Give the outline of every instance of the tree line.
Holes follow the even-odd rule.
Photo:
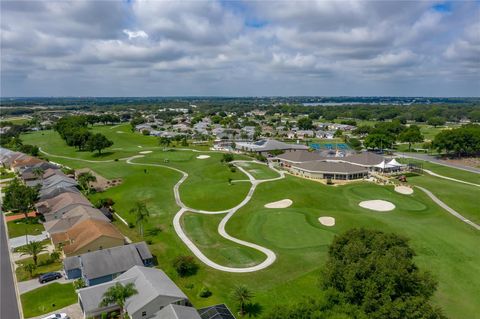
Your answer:
[[[82,151],[86,150],[87,151],[93,152],[97,151],[100,156],[101,151],[113,145],[113,142],[104,135],[100,133],[92,133],[88,128],[88,124],[92,125],[98,121],[104,121],[98,116],[89,115],[87,116],[70,116],[59,119],[54,126],[55,131],[57,131],[61,137],[66,143],[69,146],[73,146]]]

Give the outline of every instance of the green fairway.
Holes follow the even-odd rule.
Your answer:
[[[266,165],[258,163],[250,162],[240,162],[235,165],[237,165],[243,168],[249,173],[256,179],[271,179],[276,178],[280,176],[278,173],[271,169]]]
[[[77,294],[76,294],[72,284],[66,284],[52,283],[20,295],[21,299],[24,317],[28,318],[37,316],[63,308],[77,302]]]
[[[246,284],[255,294],[255,299],[268,311],[273,305],[296,301],[305,296],[318,296],[321,292],[317,285],[328,247],[335,235],[354,227],[364,227],[397,233],[410,238],[411,245],[417,253],[416,262],[422,269],[430,270],[439,282],[439,287],[434,299],[450,318],[474,318],[480,311],[480,306],[476,300],[480,292],[480,255],[478,251],[480,233],[440,208],[419,190],[408,196],[397,193],[390,187],[361,182],[340,186],[327,186],[320,183],[289,176],[282,180],[260,184],[249,203],[234,214],[226,226],[227,232],[234,237],[263,246],[275,252],[277,259],[269,268],[257,272],[238,274],[216,271],[200,263],[200,271],[193,277],[179,278],[171,263],[179,255],[193,255],[174,232],[172,221],[178,209],[173,196],[173,186],[183,177],[181,173],[165,167],[131,165],[123,161],[91,162],[53,157],[49,159],[74,168],[90,167],[106,178],[122,178],[122,184],[104,192],[90,195],[92,202],[108,197],[114,199],[116,212],[133,224],[135,217],[128,213],[136,200],[145,201],[151,214],[145,229],[157,227],[161,230],[158,234],[140,237],[136,227],[129,228],[117,220],[114,224],[133,241],[146,240],[160,267],[179,285],[196,307],[225,303],[234,308],[231,291],[236,284]],[[239,170],[232,172],[228,166],[220,162],[223,154],[208,152],[210,158],[202,160],[195,158],[202,153],[190,151],[165,151],[156,145],[156,139],[129,132],[128,125],[115,128],[98,126],[93,129],[104,132],[110,137],[115,133],[126,138],[118,143],[123,150],[116,150],[100,159],[87,152],[78,152],[68,147],[53,131],[47,140],[38,132],[21,136],[27,144],[34,140],[44,150],[53,154],[76,157],[85,160],[104,160],[136,155],[143,150],[153,150],[141,158],[134,158],[134,163],[163,165],[180,169],[190,175],[180,187],[181,200],[193,209],[224,210],[239,204],[248,192],[251,183],[243,182],[229,184],[229,180],[244,180],[248,178]],[[182,221],[186,233],[198,246],[206,256],[223,265],[240,267],[260,263],[266,258],[263,254],[255,250],[235,244],[222,238],[217,231],[218,224],[225,215],[201,215],[197,213],[186,213]],[[426,175],[408,178],[408,183],[423,185],[452,207],[473,220],[478,214],[478,188]],[[380,199],[392,202],[397,207],[391,212],[379,213],[358,207],[359,201]],[[264,204],[283,199],[292,199],[293,205],[284,209],[265,209]],[[472,178],[459,171],[425,167],[439,173],[461,179]],[[317,221],[320,216],[332,216],[337,220],[334,227],[323,226]],[[204,285],[214,293],[207,299],[198,297],[198,293]],[[256,163],[259,175],[275,173],[263,165]],[[122,134],[116,133],[117,129],[126,131]],[[235,155],[236,159],[249,159]]]

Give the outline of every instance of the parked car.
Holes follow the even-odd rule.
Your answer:
[[[52,314],[46,317],[42,318],[43,319],[70,319],[70,317],[65,313],[55,313],[57,314]]]
[[[58,279],[62,277],[62,275],[58,272],[48,272],[50,273],[46,273],[39,276],[39,281],[40,283],[44,283]]]

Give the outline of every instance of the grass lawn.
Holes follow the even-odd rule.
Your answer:
[[[7,179],[15,177],[15,173],[11,172],[8,171],[2,168],[0,170],[0,179]]]
[[[77,302],[77,295],[72,284],[52,283],[28,292],[20,296],[22,304],[23,312],[25,318],[28,318],[37,316],[63,308]]]
[[[254,178],[259,179],[270,179],[279,177],[280,175],[276,172],[265,165],[256,163],[248,163],[243,162],[235,164],[239,166],[240,166],[250,173]]]
[[[472,183],[480,184],[480,174],[470,172],[441,165],[429,162],[412,159],[400,159],[401,162],[406,163],[417,163],[422,165],[424,169],[427,169],[431,171],[440,175],[465,181]],[[427,175],[429,174],[424,174]]]
[[[9,238],[13,238],[21,236],[25,236],[25,234],[32,235],[37,235],[41,234],[44,229],[43,225],[39,223],[35,223],[35,218],[29,218],[29,222],[26,222],[25,219],[21,219],[13,221],[7,222],[8,234]]]
[[[49,259],[49,255],[50,254],[47,253],[38,255],[38,265],[36,270],[33,276],[35,278],[39,276],[44,273],[55,271],[59,271],[62,267],[62,262],[57,262],[46,264]],[[23,271],[23,269],[19,267],[16,270],[17,281],[24,281],[32,279],[28,273]],[[16,261],[16,264],[19,265],[27,263],[33,263],[32,257],[29,257]]]
[[[431,271],[440,284],[434,298],[435,303],[441,306],[450,318],[474,318],[480,311],[480,306],[476,300],[480,293],[480,256],[478,252],[479,232],[442,210],[419,190],[409,197],[394,192],[393,187],[384,187],[368,183],[357,183],[344,186],[327,186],[316,182],[289,176],[282,180],[259,185],[250,202],[233,216],[225,228],[230,235],[273,249],[277,256],[276,262],[267,269],[253,273],[235,274],[216,271],[200,263],[200,270],[195,276],[179,278],[172,266],[173,259],[179,255],[192,254],[174,232],[172,221],[177,210],[172,189],[181,177],[180,173],[164,167],[135,166],[119,161],[93,163],[56,157],[51,159],[74,168],[89,167],[107,178],[122,178],[123,183],[102,193],[90,195],[92,202],[104,197],[112,197],[116,203],[114,207],[121,216],[133,223],[133,217],[128,212],[136,200],[146,200],[151,216],[145,228],[159,227],[161,231],[157,235],[140,238],[136,228],[129,228],[118,221],[114,222],[124,234],[134,241],[151,240],[150,249],[157,258],[159,267],[175,281],[197,308],[217,303],[225,303],[234,310],[235,306],[230,294],[236,284],[246,284],[255,294],[254,302],[259,302],[267,312],[274,304],[288,303],[299,300],[304,296],[314,297],[321,294],[318,283],[329,245],[335,235],[354,227],[373,228],[406,236],[417,253],[416,262],[423,269]],[[126,136],[114,146],[124,148],[102,158],[121,158],[120,153],[132,155],[149,148],[154,152],[134,162],[166,165],[186,171],[189,176],[180,189],[182,200],[195,209],[220,210],[232,207],[242,201],[249,189],[249,183],[236,183],[232,186],[228,185],[228,179],[247,179],[240,171],[232,173],[226,165],[220,163],[221,153],[209,153],[210,159],[201,160],[195,158],[200,154],[189,151],[166,152],[155,146],[157,140],[128,132],[128,125],[115,128],[95,126],[95,130]],[[186,232],[209,258],[223,264],[249,265],[263,260],[263,254],[224,240],[216,231],[219,221],[224,215],[202,215],[187,213],[182,221]],[[409,177],[409,183],[426,183],[426,187],[455,209],[453,202],[457,196],[458,210],[465,214],[475,215],[478,209],[475,205],[479,195],[470,188],[451,186],[451,182],[429,176]],[[78,152],[62,144],[45,140],[39,132],[21,136],[26,141],[35,139],[42,149],[55,154],[97,160],[90,153]],[[377,213],[359,207],[358,202],[370,199],[384,199],[396,204],[396,209],[388,213]],[[265,209],[264,204],[287,198],[293,200],[293,205],[285,209]],[[320,216],[336,217],[336,227],[324,227],[317,221]],[[198,293],[206,285],[214,294],[208,298],[199,298]],[[449,172],[457,177],[464,173]],[[52,134],[51,140],[60,139]],[[126,133],[116,133],[117,129]]]

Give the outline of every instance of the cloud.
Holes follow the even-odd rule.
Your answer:
[[[478,95],[480,56],[480,5],[476,2],[452,2],[447,6],[438,1],[279,1],[224,2],[220,1],[104,1],[86,0],[53,2],[1,0],[1,91],[3,96],[46,95],[273,95],[291,94],[298,95],[424,95],[428,94],[449,95]]]

